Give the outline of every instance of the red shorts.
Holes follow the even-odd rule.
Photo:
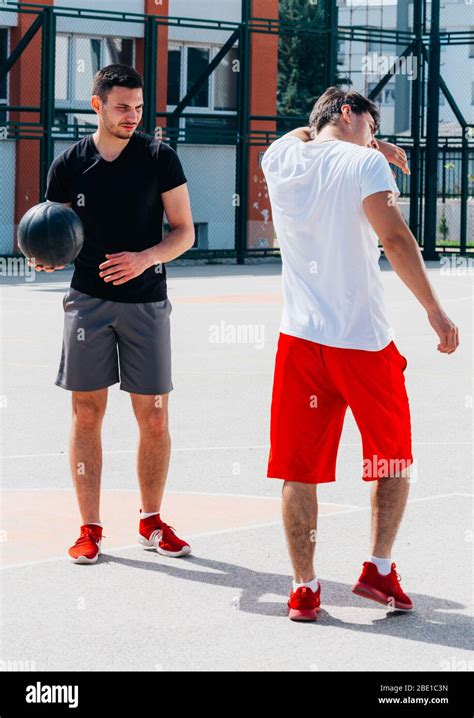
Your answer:
[[[276,358],[271,410],[270,449],[267,477],[304,483],[325,483],[336,481],[336,458],[346,410],[350,407],[362,437],[363,461],[361,472],[364,480],[369,481],[388,476],[397,476],[412,463],[411,430],[410,411],[403,373],[408,361],[401,355],[393,341],[381,351],[336,348],[280,333]]]

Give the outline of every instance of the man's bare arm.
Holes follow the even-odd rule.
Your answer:
[[[117,286],[123,284],[140,275],[146,270],[154,265],[160,265],[182,255],[194,242],[194,229],[187,186],[185,183],[177,187],[161,194],[165,212],[172,230],[162,241],[146,249],[138,251],[127,251],[115,253],[105,253],[106,260],[99,264],[99,276],[106,282],[110,282]]]
[[[158,244],[142,252],[146,256],[150,266],[160,263],[165,263],[177,258],[193,246],[195,239],[195,233],[187,184],[184,184],[161,194],[165,213],[171,228],[171,232]]]
[[[378,150],[382,153],[390,164],[394,164],[402,170],[404,174],[411,174],[408,164],[407,156],[405,150],[397,145],[374,138],[368,146]]]
[[[439,338],[438,351],[449,354],[455,351],[459,343],[459,334],[458,329],[445,313],[429,280],[421,253],[415,238],[412,234],[390,192],[384,191],[370,195],[363,200],[363,207],[371,225],[381,241],[385,255],[397,274],[412,292],[427,312],[428,319]]]
[[[292,136],[296,136],[301,140],[305,142],[309,141],[311,139],[310,134],[310,127],[300,127],[302,128],[297,128],[289,132],[282,136],[283,137]]]

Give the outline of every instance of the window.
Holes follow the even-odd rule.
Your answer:
[[[101,39],[77,37],[73,42],[74,47],[73,68],[73,100],[86,102],[90,100],[92,81],[93,77],[100,68],[101,64]]]
[[[66,35],[57,35],[56,39],[55,58],[55,97],[59,100],[65,100],[69,99],[69,86],[68,81],[70,73],[70,69],[69,65],[70,59],[70,40],[71,38]]]
[[[0,123],[6,122],[7,118],[7,113],[1,109],[2,105],[6,105],[8,102],[7,93],[8,95],[7,74],[0,82]],[[8,28],[0,28],[0,65],[5,63],[8,57]]]
[[[180,47],[175,49],[170,49],[168,53],[168,79],[167,102],[170,105],[177,105],[181,97],[181,51]]]
[[[368,48],[368,53],[372,54],[373,53],[381,55],[390,59],[392,58],[397,58],[397,46],[392,44],[383,43],[379,42],[369,41]]]
[[[89,37],[81,35],[56,34],[55,100],[56,98],[55,125],[61,133],[68,133],[68,125],[73,127],[79,125],[95,129],[97,125],[95,114],[68,112],[68,109],[89,109],[92,90],[93,77],[100,68],[108,64],[119,63],[134,65],[134,40],[130,38],[96,37]]]
[[[238,76],[237,67],[238,52],[237,48],[231,48],[200,88],[184,111],[185,117],[179,117],[179,128],[184,131],[185,141],[198,143],[205,142],[213,144],[231,144],[235,143]],[[188,92],[220,50],[219,46],[202,46],[173,43],[168,50],[167,107],[170,112]]]
[[[368,41],[367,50],[370,53],[376,53],[392,57],[397,55],[397,45],[391,44],[384,42],[380,39],[376,39],[371,36]],[[366,26],[366,30],[375,30],[380,31],[380,28],[373,26]]]
[[[205,47],[183,45],[170,46],[168,53],[168,77],[167,81],[168,91],[167,104],[171,107],[176,106],[192,87],[219,51],[219,47],[215,46]],[[223,112],[236,111],[237,103],[237,81],[236,62],[238,54],[237,48],[231,48],[192,99],[185,112],[192,110],[199,111]]]
[[[238,56],[238,52],[236,48],[231,48],[230,50],[221,61],[214,72],[215,77],[214,92],[214,109],[219,110],[235,110],[237,106],[237,92],[236,69]]]
[[[111,64],[125,64],[131,66],[134,64],[134,40],[131,38],[114,38],[106,37],[104,40],[104,55],[103,62],[100,64],[103,66]]]
[[[186,142],[193,143],[205,142],[209,144],[226,144],[229,140],[229,130],[233,131],[237,131],[237,120],[236,115],[217,115],[214,117],[200,117],[198,113],[195,117],[187,117],[185,127],[185,138]],[[231,145],[235,141],[231,139]]]
[[[187,50],[187,78],[186,93],[190,90],[196,81],[206,69],[209,64],[209,50],[190,46]],[[189,107],[200,107],[209,108],[209,92],[210,76],[201,86],[198,91],[191,100]]]
[[[92,88],[93,77],[100,67],[113,63],[134,64],[134,40],[127,38],[97,38],[73,35],[56,34],[56,62],[55,91],[56,101],[63,101],[67,100],[77,106],[85,103],[89,106]]]
[[[382,105],[394,105],[395,101],[395,83],[387,83],[375,99],[378,102]],[[378,83],[368,83],[368,95],[375,88]]]

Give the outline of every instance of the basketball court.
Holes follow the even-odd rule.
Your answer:
[[[280,264],[169,266],[168,289],[172,306],[173,384],[170,405],[172,459],[162,515],[194,548],[191,557],[170,559],[137,545],[139,498],[135,466],[138,429],[127,393],[111,386],[104,424],[101,518],[105,536],[97,565],[73,565],[66,556],[80,524],[68,466],[71,394],[53,384],[60,357],[63,318],[62,299],[71,279],[71,269],[49,274],[4,277],[1,290],[3,483],[4,497],[1,520],[3,620],[2,670],[118,671],[214,670],[385,671],[472,671],[471,634],[472,575],[468,570],[472,553],[472,435],[473,269],[444,274],[436,262],[429,266],[430,278],[445,308],[460,329],[461,347],[450,357],[436,351],[437,339],[422,310],[385,261],[382,278],[398,347],[408,360],[406,379],[412,413],[415,468],[408,503],[393,555],[404,586],[416,603],[413,614],[396,613],[351,594],[351,588],[369,551],[369,486],[361,480],[360,434],[348,411],[338,458],[337,483],[319,486],[320,515],[316,549],[316,571],[322,587],[322,609],[316,623],[301,625],[288,621],[285,608],[292,577],[280,516],[281,481],[266,478],[272,376],[281,307]]]

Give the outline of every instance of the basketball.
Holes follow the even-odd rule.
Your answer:
[[[34,260],[36,264],[46,267],[57,267],[66,265],[74,260],[81,250],[84,240],[84,232],[82,223],[78,215],[71,209],[58,202],[43,202],[30,208],[23,216],[18,226],[18,245],[23,254],[29,259]]]

